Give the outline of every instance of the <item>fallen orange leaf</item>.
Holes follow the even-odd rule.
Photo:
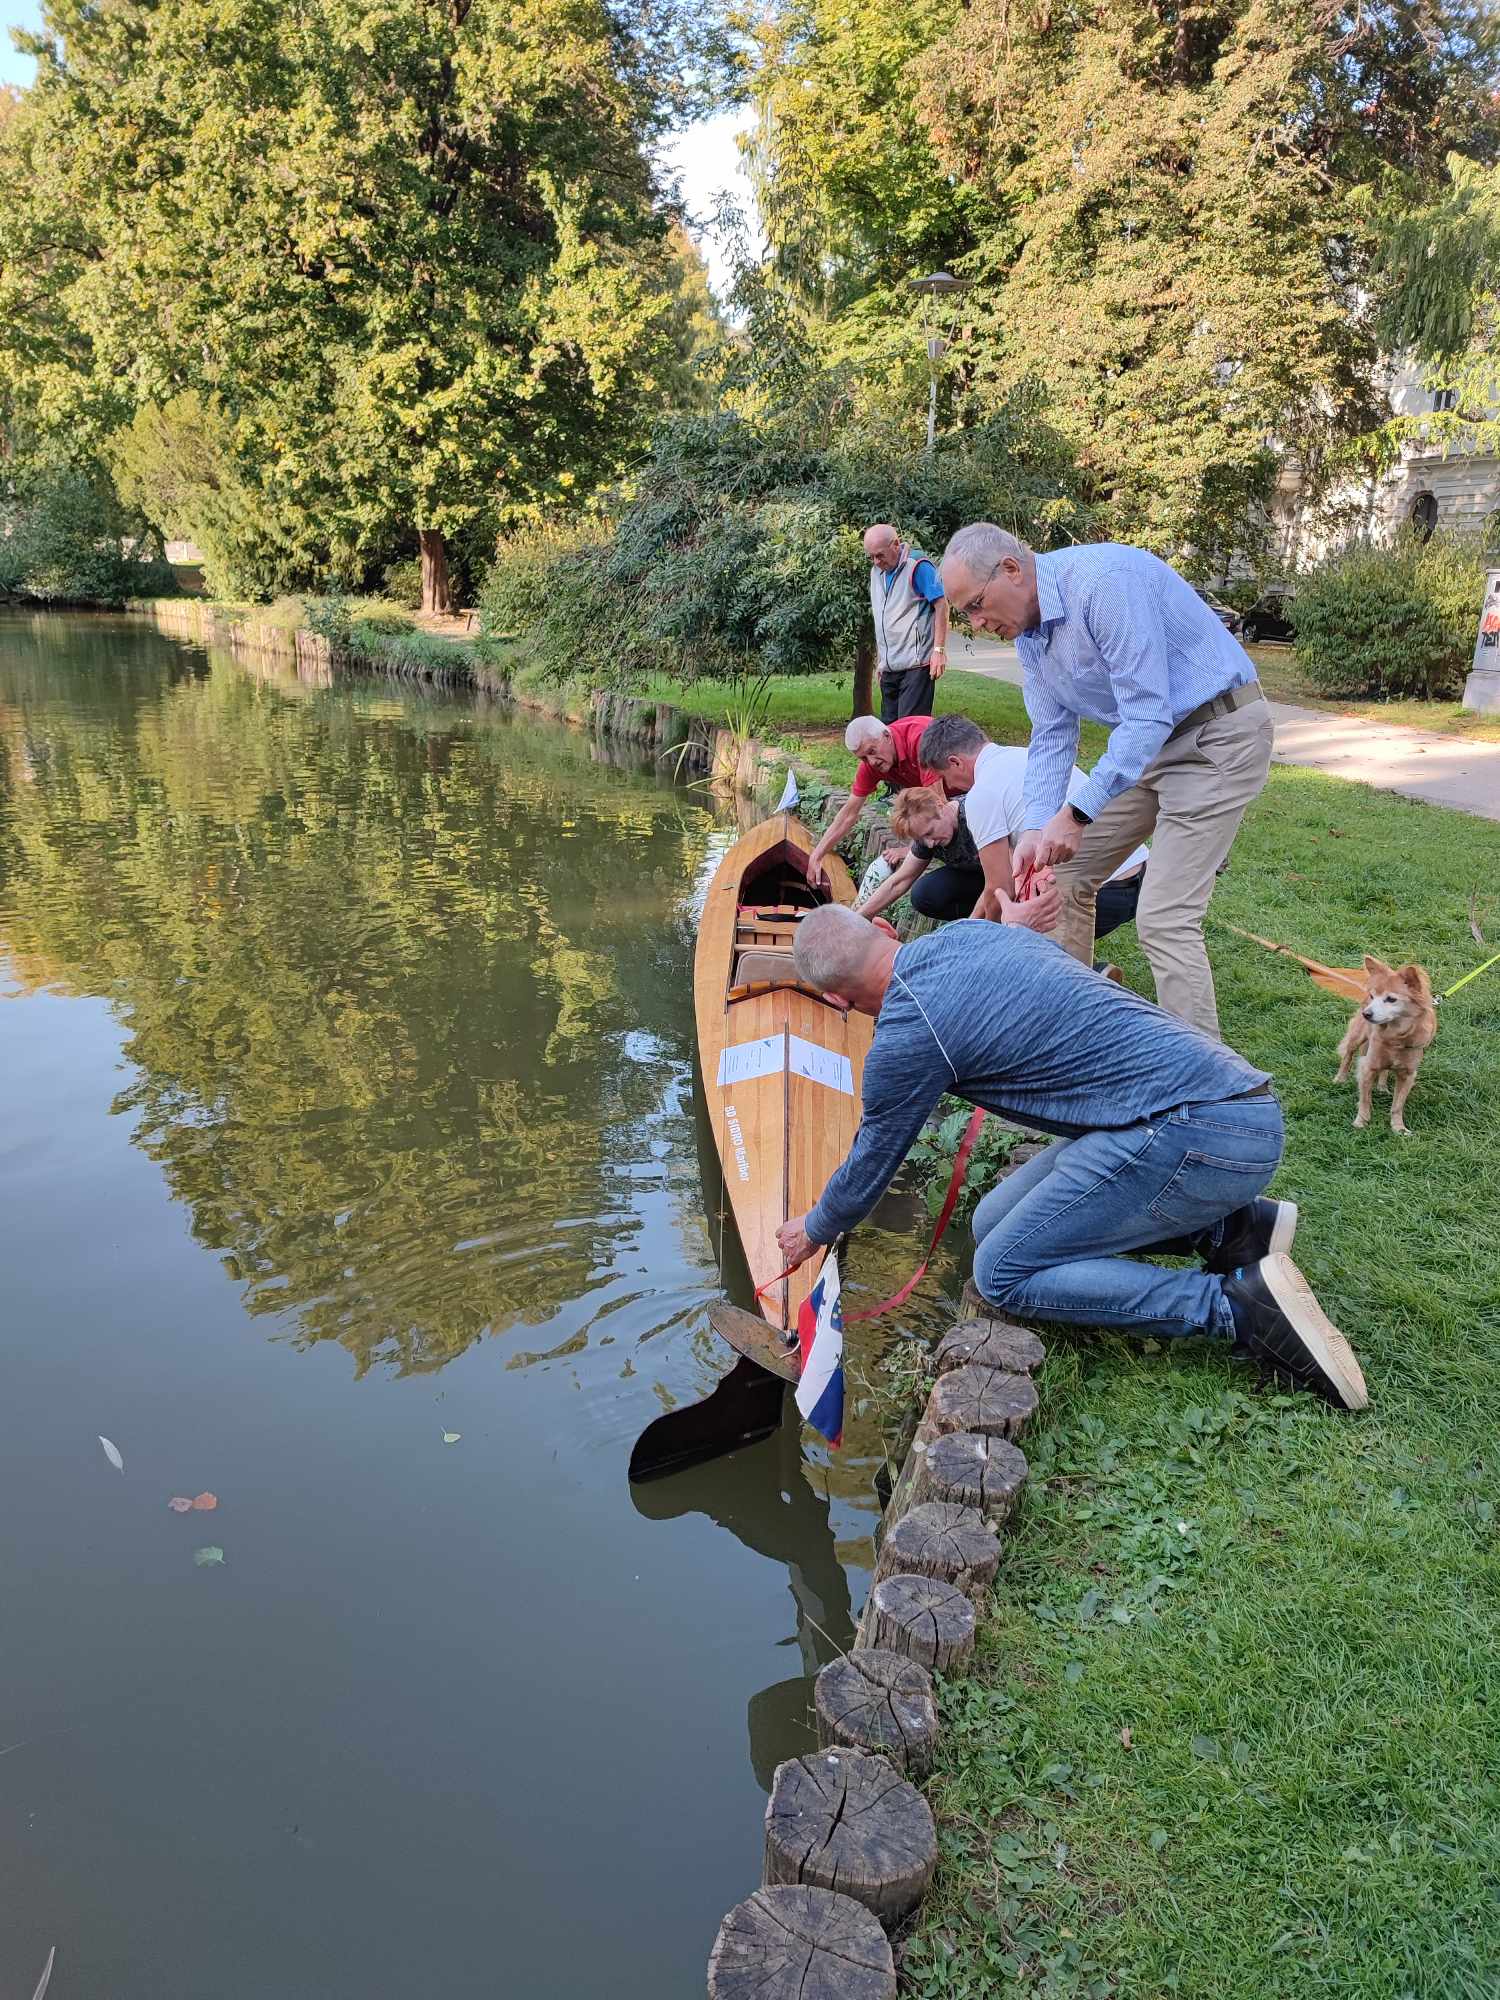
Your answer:
[[[216,1496],[210,1492],[203,1492],[196,1496],[191,1503],[193,1509],[199,1511],[210,1511],[216,1509],[218,1502]]]

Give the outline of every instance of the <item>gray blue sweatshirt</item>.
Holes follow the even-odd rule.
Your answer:
[[[828,1244],[863,1220],[889,1185],[941,1095],[948,1091],[1029,1128],[1069,1137],[1143,1122],[1184,1104],[1217,1102],[1249,1092],[1270,1079],[1225,1045],[1068,957],[1055,942],[1023,927],[964,919],[905,945],[898,951],[863,1076],[863,1116],[853,1147],[807,1217],[807,1233],[814,1242]]]

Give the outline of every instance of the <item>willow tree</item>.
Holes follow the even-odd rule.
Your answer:
[[[1500,167],[1456,155],[1449,158],[1446,183],[1432,200],[1389,215],[1382,264],[1384,287],[1382,326],[1392,350],[1409,352],[1429,368],[1435,386],[1451,390],[1450,407],[1408,421],[1422,426],[1424,436],[1471,451],[1493,451],[1500,447]]]
[[[600,0],[395,0],[375,10],[355,0],[111,0],[47,0],[36,80],[0,140],[0,351],[48,420],[104,430],[192,390],[225,413],[239,472],[325,526],[329,544],[353,562],[404,527],[420,539],[426,608],[448,608],[448,541],[488,515],[503,522],[611,475],[639,438],[672,344],[671,260],[648,151],[686,91],[691,57],[668,15],[643,13],[630,24]]]

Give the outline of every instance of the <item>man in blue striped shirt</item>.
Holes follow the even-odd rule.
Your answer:
[[[1092,960],[1096,890],[1137,844],[1154,834],[1152,859],[1135,921],[1161,1006],[1217,1036],[1215,991],[1201,926],[1214,883],[1247,807],[1264,786],[1271,757],[1272,725],[1251,660],[1209,607],[1172,568],[1147,551],[1120,544],[1092,544],[1040,555],[995,525],[983,523],[961,529],[948,544],[941,572],[951,608],[978,629],[1015,640],[1024,670],[1023,693],[1033,728],[1025,784],[1025,828],[1012,853],[1016,880],[1022,886],[1030,869],[1052,864],[1064,899],[1057,938],[1083,964]],[[1109,742],[1084,791],[1070,804],[1066,797],[1084,716],[1111,727]]]

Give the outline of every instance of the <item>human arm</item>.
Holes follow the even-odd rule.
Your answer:
[[[851,794],[817,842],[808,860],[807,873],[809,882],[817,887],[822,877],[822,865],[828,853],[852,831],[857,822],[865,799]]]
[[[859,908],[859,914],[870,920],[903,896],[928,866],[928,859],[909,851],[891,877],[875,891]]]
[[[1032,867],[1040,865],[1048,858],[1039,852],[1041,831],[1063,805],[1076,760],[1081,724],[1080,715],[1068,709],[1044,683],[1039,673],[1028,666],[1022,690],[1032,727],[1025,772],[1022,822],[1025,829],[1014,845],[1011,861],[1014,875],[1024,884]]]
[[[946,671],[946,650],[949,627],[949,610],[946,597],[937,600],[934,609],[934,626],[932,651],[929,660],[929,675],[934,681]]]
[[[943,1091],[953,1079],[933,1047],[930,1060],[904,1043],[898,1055],[883,1058],[874,1048],[865,1064],[862,1120],[847,1158],[831,1177],[818,1201],[800,1222],[811,1245],[827,1244],[853,1228],[869,1213],[894,1178]]]

